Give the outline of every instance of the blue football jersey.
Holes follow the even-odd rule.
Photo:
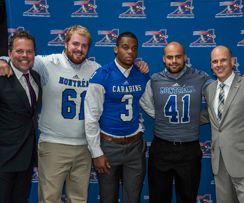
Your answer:
[[[132,68],[130,73],[128,77],[125,77],[118,68],[114,62],[113,62],[98,69],[90,81],[90,83],[95,83],[99,84],[103,86],[105,90],[103,109],[103,112],[101,116],[99,121],[101,130],[110,134],[120,136],[126,135],[134,133],[138,129],[139,125],[139,120],[140,116],[139,112],[140,108],[139,103],[140,98],[144,92],[146,84],[149,79],[149,74],[142,74],[139,70],[135,65]]]

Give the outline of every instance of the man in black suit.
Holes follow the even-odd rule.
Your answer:
[[[36,149],[36,141],[38,105],[41,99],[41,94],[40,77],[35,71],[31,70],[35,56],[35,38],[27,32],[23,31],[14,34],[10,39],[9,44],[9,49],[8,54],[10,59],[9,63],[14,73],[11,77],[0,77],[0,158],[0,203],[27,203],[30,190],[32,173],[33,167],[35,163],[37,154]]]

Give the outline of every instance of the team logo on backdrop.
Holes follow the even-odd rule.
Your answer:
[[[30,5],[30,8],[28,10],[23,13],[23,16],[40,17],[50,17],[50,14],[48,10],[49,6],[47,3],[47,0],[25,0],[25,3],[26,5]]]
[[[125,11],[119,15],[119,18],[146,18],[145,12],[144,12],[146,8],[144,5],[144,0],[138,0],[140,1],[132,2],[124,2],[122,3],[122,7],[126,7],[126,11]]]
[[[149,201],[150,197],[149,199],[149,195],[143,195],[143,199]]]
[[[238,62],[238,58],[237,57],[233,57],[234,59],[234,72],[239,73],[240,73],[239,67],[240,65]]]
[[[54,35],[54,38],[48,42],[48,46],[63,46],[65,41],[65,35],[67,31],[67,28],[63,30],[60,29],[50,30],[50,34]]]
[[[237,43],[237,46],[244,46],[244,39],[240,41]],[[241,30],[241,34],[243,34],[244,36],[244,30]]]
[[[211,140],[206,140],[205,142],[201,142],[200,145],[203,155],[203,158],[211,158]]]
[[[191,67],[192,67],[192,65],[190,61],[190,59],[191,58],[187,57],[186,64],[186,66]]]
[[[167,33],[167,29],[161,29],[158,31],[146,31],[145,34],[146,36],[150,36],[149,40],[148,40],[142,44],[142,47],[164,47],[166,46],[168,42],[167,41],[168,36]]]
[[[82,0],[78,1],[74,1],[74,4],[75,6],[79,6],[79,9],[71,14],[71,17],[98,17],[98,15],[96,11],[97,7],[96,2],[96,0]]]
[[[8,28],[8,37],[11,38],[9,37],[13,36],[13,34],[17,32],[23,31],[26,29],[23,27],[18,27],[16,28]]]
[[[211,194],[205,194],[201,196],[199,194],[197,197],[196,203],[212,203],[213,202],[211,196]]]
[[[96,47],[114,47],[116,45],[116,41],[119,34],[119,29],[114,29],[110,30],[98,30],[98,35],[102,35],[103,36],[101,40],[97,41],[95,44]]]
[[[209,30],[193,31],[193,36],[198,36],[198,37],[194,42],[190,43],[190,47],[214,47],[216,46],[215,37],[216,39],[215,30],[213,29],[207,29]]]
[[[175,7],[177,7],[174,11],[167,15],[167,18],[194,18],[193,8],[194,10],[193,4],[193,0],[187,0],[183,2],[182,1],[180,2],[172,2],[171,1],[170,6]]]
[[[97,184],[98,182],[97,174],[95,169],[92,165],[90,176],[90,183]]]
[[[32,175],[32,183],[38,183],[38,171],[37,167],[34,167]]]
[[[224,8],[223,10],[215,15],[216,18],[220,18],[235,17],[242,17],[243,15],[242,9],[243,7],[242,0],[237,0],[233,1],[227,1],[219,2],[219,6],[223,6]]]
[[[152,142],[148,141],[146,143],[146,158],[149,158],[149,149],[151,145],[151,143]]]

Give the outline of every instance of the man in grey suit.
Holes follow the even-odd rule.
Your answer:
[[[217,77],[217,80],[211,84],[206,89],[206,98],[211,126],[212,134],[212,167],[215,180],[217,201],[219,203],[244,203],[244,106],[244,77],[234,73],[233,69],[234,65],[234,59],[232,56],[231,50],[227,47],[223,46],[216,46],[211,53],[211,66],[213,71]]]

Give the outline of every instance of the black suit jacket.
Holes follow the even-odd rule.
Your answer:
[[[40,77],[36,71],[30,70],[30,73],[34,79],[39,88],[39,92],[37,104],[33,111],[29,103],[28,98],[24,89],[20,83],[15,75],[11,76],[10,78],[4,77],[0,77],[0,172],[14,172],[26,170],[30,165],[30,164],[37,159],[37,151],[36,140],[37,128],[38,106],[40,105],[42,92],[41,90]]]

